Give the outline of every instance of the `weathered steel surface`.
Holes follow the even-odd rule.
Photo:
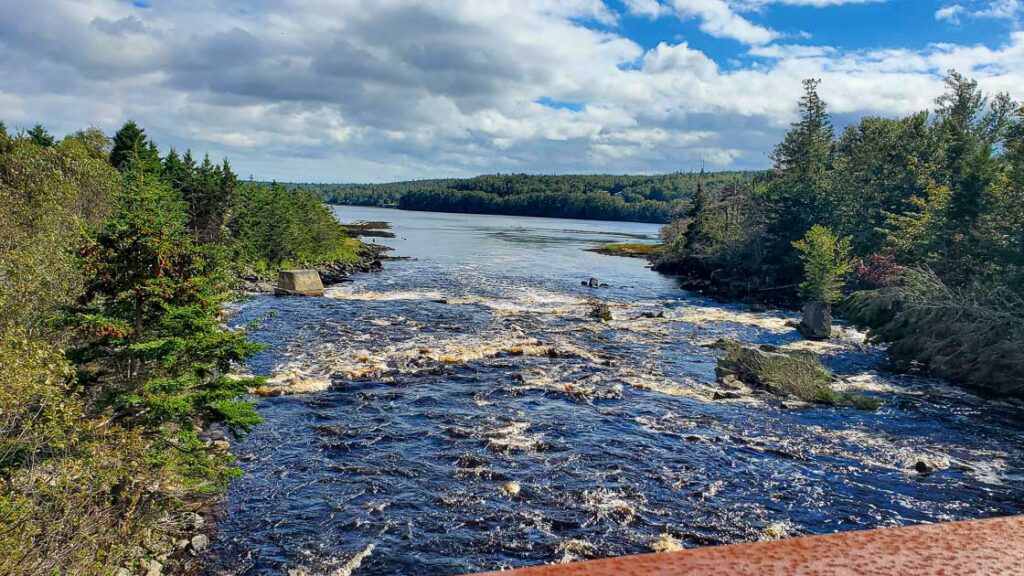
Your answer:
[[[732,576],[845,575],[1024,575],[1024,515],[1004,518],[841,533],[776,541],[690,549],[678,552],[621,557],[560,565],[550,565],[489,574],[507,576],[635,576],[728,575]]]
[[[322,296],[324,293],[324,287],[318,272],[315,270],[280,270],[277,287],[275,289],[275,294],[284,295]]]

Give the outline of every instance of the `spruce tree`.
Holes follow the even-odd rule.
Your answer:
[[[160,175],[161,165],[158,151],[156,145],[147,136],[144,129],[138,126],[133,120],[128,120],[114,136],[113,147],[110,154],[110,163],[119,170],[125,172],[134,166],[138,168],[146,175]]]
[[[210,262],[194,244],[186,225],[187,217],[183,203],[169,187],[134,168],[125,173],[123,191],[118,195],[113,216],[81,253],[86,282],[84,294],[70,319],[80,334],[82,344],[74,353],[86,382],[102,383],[95,401],[112,410],[119,422],[175,447],[164,456],[205,478],[228,471],[219,462],[209,459],[195,432],[211,423],[219,423],[236,432],[245,432],[260,420],[252,405],[240,399],[250,386],[258,385],[260,379],[230,378],[230,370],[262,348],[246,339],[245,332],[223,331],[219,321],[219,309],[229,294],[227,272]]]
[[[55,138],[40,124],[36,124],[33,128],[29,129],[26,134],[30,141],[35,144],[42,147],[51,147],[55,145]]]
[[[769,282],[788,283],[799,274],[799,266],[792,254],[792,243],[802,237],[821,213],[827,210],[828,171],[834,135],[832,125],[825,104],[816,91],[820,80],[810,79],[804,81],[804,94],[799,102],[800,118],[772,153],[774,166],[769,175],[769,187],[766,195],[769,225],[765,236],[766,251],[765,262]]]

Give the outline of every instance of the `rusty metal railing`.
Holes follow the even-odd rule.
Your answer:
[[[816,575],[898,575],[903,576],[930,575],[991,575],[1024,576],[1024,515],[1002,518],[839,533],[782,540],[690,549],[676,552],[620,557],[557,565],[547,565],[477,576],[640,576],[727,575],[731,576]]]

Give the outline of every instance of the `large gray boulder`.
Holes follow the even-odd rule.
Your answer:
[[[804,305],[802,312],[802,319],[797,328],[805,338],[813,340],[822,340],[830,338],[832,334],[832,323],[831,304],[820,302],[812,302]]]
[[[324,287],[319,274],[316,270],[280,270],[278,283],[275,289],[275,294],[282,295],[321,296],[324,294]]]

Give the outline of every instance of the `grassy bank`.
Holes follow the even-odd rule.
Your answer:
[[[635,243],[623,242],[625,243],[608,243],[598,247],[587,249],[590,251],[602,254],[616,256],[644,258],[655,258],[659,256],[663,253],[663,247],[657,244]]]

